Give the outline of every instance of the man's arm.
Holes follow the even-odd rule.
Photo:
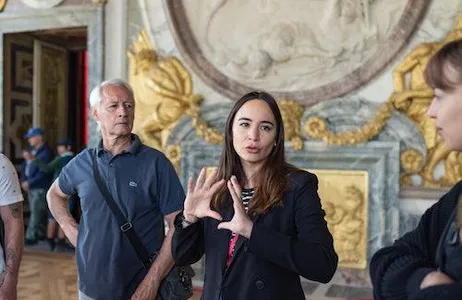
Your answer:
[[[165,238],[161,248],[156,258],[143,281],[137,289],[131,299],[153,299],[157,295],[160,284],[163,279],[168,273],[173,266],[174,262],[171,252],[171,243],[174,230],[174,220],[176,216],[181,211],[176,211],[165,216],[165,218],[168,224],[168,230]]]
[[[0,216],[4,224],[4,229],[5,233],[4,237],[5,269],[4,275],[0,283],[0,290],[5,292],[7,299],[16,299],[16,289],[18,278],[19,268],[24,247],[24,233],[23,210],[22,202],[18,202],[3,206],[0,206]]]
[[[56,171],[57,169],[61,167],[61,158],[62,157],[58,156],[51,161],[52,162],[46,163],[43,162],[39,159],[35,159],[31,162],[36,165],[40,170],[41,171],[45,173],[52,173]]]
[[[64,194],[60,188],[58,182],[59,178],[57,178],[51,186],[47,193],[47,200],[49,208],[51,212],[69,240],[73,245],[75,247],[77,243],[78,225],[74,218],[70,215],[68,208],[68,203],[69,195]]]
[[[167,221],[168,225],[168,230],[165,238],[161,248],[154,262],[149,271],[147,276],[153,276],[153,280],[157,280],[160,282],[167,274],[174,265],[174,261],[171,252],[171,243],[174,230],[174,220],[176,216],[181,211],[176,211],[164,217]]]

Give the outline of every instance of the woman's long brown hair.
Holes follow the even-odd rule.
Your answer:
[[[231,176],[235,175],[238,181],[241,185],[247,180],[239,157],[233,146],[232,133],[233,124],[236,114],[245,103],[252,100],[263,100],[270,108],[275,118],[277,131],[275,140],[276,144],[256,176],[256,183],[255,192],[249,204],[249,214],[262,214],[267,212],[274,206],[282,204],[284,192],[288,189],[287,175],[298,169],[287,163],[285,158],[284,141],[284,126],[280,110],[274,98],[266,92],[259,91],[249,93],[240,98],[233,107],[227,119],[225,130],[225,144],[223,148],[218,171],[218,179],[230,180]],[[219,211],[232,202],[226,183],[214,196],[212,200],[212,208]]]

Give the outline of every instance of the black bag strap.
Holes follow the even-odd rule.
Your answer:
[[[115,217],[121,231],[128,239],[132,245],[138,257],[146,270],[150,270],[149,269],[152,263],[152,261],[146,248],[144,247],[136,233],[131,223],[124,216],[122,212],[108,189],[106,184],[100,174],[97,163],[97,152],[96,148],[93,157],[93,174],[98,187],[102,195],[109,207]]]

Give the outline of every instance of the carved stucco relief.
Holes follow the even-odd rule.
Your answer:
[[[273,0],[246,1],[234,0],[206,1],[207,0],[173,2],[164,0],[167,8],[177,44],[185,59],[205,81],[224,94],[234,99],[251,89],[257,88],[270,91],[280,97],[295,99],[305,104],[311,104],[343,94],[353,90],[369,80],[389,63],[407,41],[425,11],[428,1],[420,0],[328,0],[324,1],[312,0],[289,0],[284,2]]]

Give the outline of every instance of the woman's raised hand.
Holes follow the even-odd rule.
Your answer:
[[[222,222],[218,225],[217,229],[227,229],[235,233],[243,236],[249,239],[253,228],[253,222],[247,214],[241,199],[241,195],[242,189],[239,184],[234,174],[228,182],[227,181],[227,186],[230,193],[233,201],[234,215],[230,221],[226,222]]]
[[[217,181],[218,170],[216,168],[208,178],[206,178],[206,169],[203,167],[195,184],[192,177],[189,178],[186,198],[184,204],[184,209],[183,213],[185,220],[191,223],[195,223],[199,218],[210,217],[221,221],[222,219],[221,215],[217,212],[212,210],[210,205],[213,195],[222,187],[225,182],[224,180]]]

